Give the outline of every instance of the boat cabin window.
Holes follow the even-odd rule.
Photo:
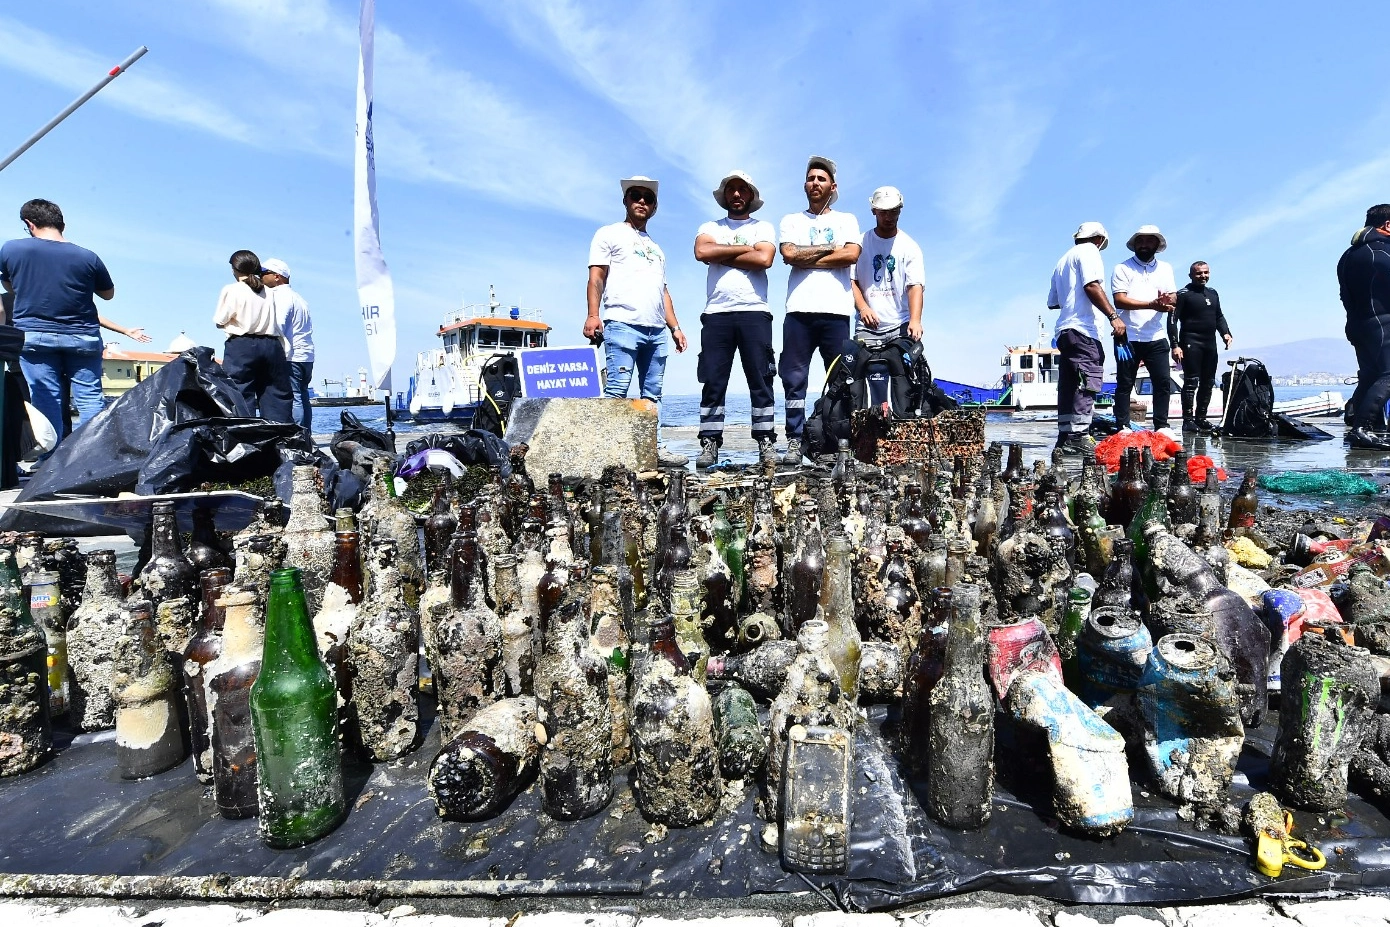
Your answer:
[[[1048,369],[1052,367],[1054,358],[1049,354],[1040,355],[1040,366],[1044,369]]]
[[[1019,361],[1018,365],[1019,369],[1032,369],[1033,367],[1034,356],[1030,354],[1024,354],[1019,356],[1018,361]]]
[[[501,333],[501,344],[503,347],[516,348],[522,347],[524,343],[523,332],[516,330],[503,330]]]
[[[482,328],[477,331],[477,344],[481,347],[496,347],[498,344],[498,337],[499,333],[497,329]]]
[[[538,332],[528,332],[526,335],[527,345],[530,347],[545,347],[545,338],[544,333]]]

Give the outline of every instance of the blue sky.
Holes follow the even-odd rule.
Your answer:
[[[1376,5],[1029,3],[784,4],[437,0],[426,3],[379,0],[375,117],[382,242],[397,291],[399,389],[446,311],[488,296],[543,309],[556,343],[579,343],[588,243],[596,226],[622,218],[618,177],[640,173],[661,179],[662,203],[648,230],[666,251],[673,299],[688,332],[697,332],[706,270],[690,256],[696,226],[718,213],[708,191],[729,168],[748,170],[761,186],[768,221],[805,206],[800,184],[807,155],[818,152],[839,161],[840,204],[869,226],[868,194],[879,184],[898,185],[907,200],[901,224],[925,249],[927,354],[938,374],[975,383],[995,380],[1004,345],[1032,340],[1053,266],[1080,220],[1100,219],[1117,240],[1104,254],[1108,267],[1127,256],[1122,241],[1143,222],[1162,226],[1180,281],[1192,259],[1208,260],[1240,348],[1341,333],[1334,265],[1369,204],[1390,201],[1390,98],[1381,75],[1390,10]],[[231,251],[245,247],[288,261],[315,317],[319,379],[366,364],[354,287],[350,231],[357,4],[335,0],[126,0],[104,3],[47,0],[0,11],[1,148],[8,150],[141,43],[151,53],[0,176],[0,210],[14,217],[24,199],[45,196],[64,207],[69,237],[104,256],[118,287],[107,315],[146,327],[161,347],[183,330],[201,343],[220,343],[210,319]],[[695,393],[695,349],[669,363],[667,392]],[[779,263],[770,274],[778,319],[787,271]]]

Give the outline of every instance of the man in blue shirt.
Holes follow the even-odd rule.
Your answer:
[[[103,325],[148,342],[140,329],[125,330],[100,318],[92,296],[108,300],[114,297],[114,283],[98,255],[63,239],[65,225],[61,209],[49,200],[33,199],[21,206],[20,217],[30,237],[6,242],[0,249],[0,284],[15,294],[12,323],[26,333],[21,364],[35,408],[49,420],[60,437],[65,433],[62,400],[65,384],[78,413],[78,428],[102,409],[102,342],[99,329]]]

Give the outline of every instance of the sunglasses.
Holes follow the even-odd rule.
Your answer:
[[[655,192],[641,188],[632,188],[627,195],[628,202],[634,202],[641,201],[653,206],[657,203],[657,198]]]

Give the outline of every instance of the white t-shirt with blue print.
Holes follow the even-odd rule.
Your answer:
[[[830,313],[849,317],[855,314],[851,285],[851,268],[791,268],[785,307],[787,312]],[[806,211],[782,217],[779,229],[779,242],[805,246],[830,244],[838,248],[847,243],[859,244],[862,236],[857,219],[853,214],[827,210],[819,215]]]
[[[923,256],[921,249],[911,237],[901,230],[892,238],[881,238],[873,228],[863,235],[861,254],[854,268],[854,278],[858,283],[867,303],[879,320],[875,333],[894,333],[909,320],[907,291],[910,286],[924,285]]]

